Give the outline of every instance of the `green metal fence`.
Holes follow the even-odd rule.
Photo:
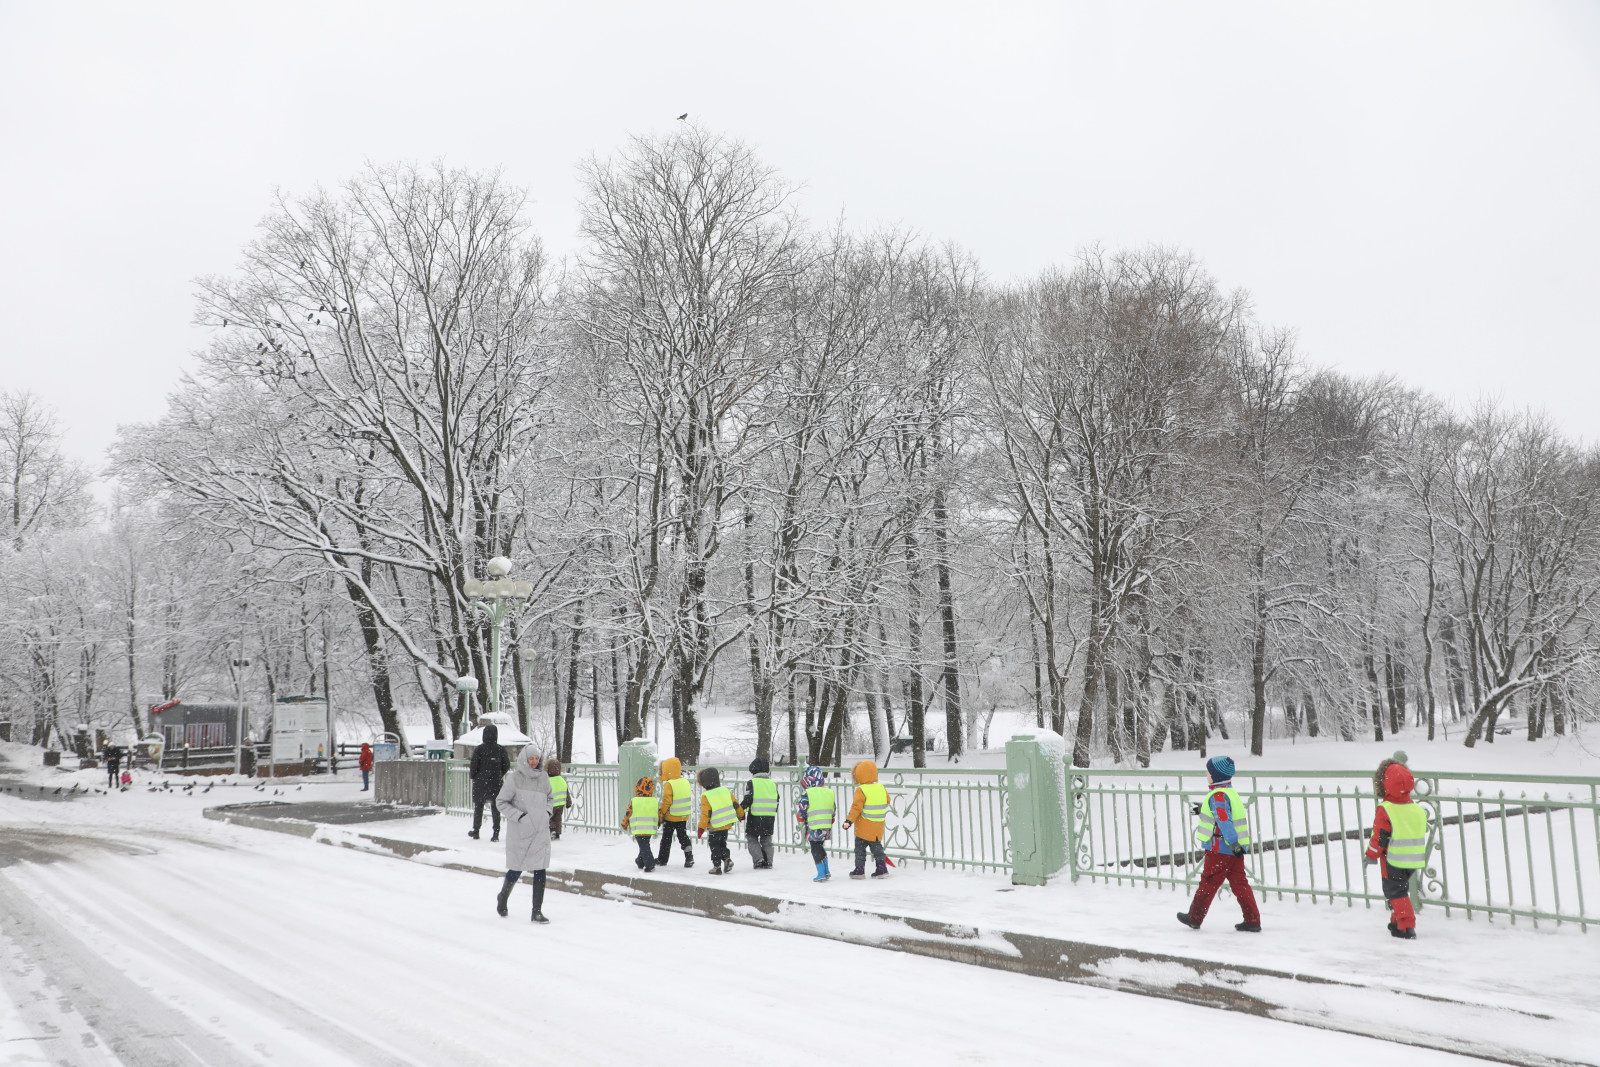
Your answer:
[[[879,775],[890,796],[890,813],[886,822],[885,851],[898,863],[912,862],[931,867],[1008,871],[1010,867],[1007,809],[1006,774],[1005,770],[933,770],[887,769]],[[617,765],[569,765],[563,769],[570,795],[563,828],[621,834]],[[775,823],[774,848],[801,853],[809,847],[794,816],[800,787],[798,769],[779,767],[771,774],[780,796],[779,816]],[[447,767],[446,808],[453,815],[471,813],[471,793],[466,761],[452,759]],[[835,792],[839,824],[847,816],[855,788],[848,768],[826,768],[827,783]],[[746,767],[717,766],[721,782],[740,799],[750,775]],[[853,836],[836,824],[828,852],[836,856],[853,856]],[[698,824],[700,790],[693,784],[691,830]],[[738,823],[729,841],[743,847],[744,823]],[[699,768],[686,768],[685,778],[692,781]]]
[[[1600,778],[1413,772],[1418,780],[1414,798],[1429,811],[1428,853],[1422,875],[1413,878],[1413,895],[1421,904],[1478,915],[1587,924],[1600,920]],[[1234,782],[1249,808],[1253,844],[1248,864],[1253,884],[1263,896],[1372,907],[1383,902],[1377,871],[1362,864],[1376,802],[1369,772],[1305,771],[1239,773]],[[1072,879],[1193,890],[1204,857],[1195,840],[1192,808],[1206,793],[1203,772],[1068,768],[1068,856]]]

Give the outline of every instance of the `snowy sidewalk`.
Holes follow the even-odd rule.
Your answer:
[[[772,871],[754,871],[742,852],[731,876],[709,876],[704,847],[696,850],[701,865],[685,871],[679,858],[648,876],[635,871],[633,843],[621,836],[568,831],[556,848],[551,878],[563,889],[717,919],[871,945],[1240,1011],[1354,1033],[1388,1036],[1410,1031],[1427,1047],[1456,1050],[1516,1063],[1593,1063],[1600,1018],[1592,991],[1600,986],[1600,944],[1575,928],[1517,928],[1424,911],[1419,941],[1401,944],[1388,936],[1381,911],[1263,900],[1264,934],[1236,934],[1232,900],[1224,892],[1203,932],[1186,931],[1172,916],[1187,901],[1171,891],[1121,889],[1060,881],[1045,888],[1012,887],[1002,876],[904,868],[887,880],[851,882],[841,863],[832,882],[811,883],[812,865],[802,856],[783,853]],[[501,869],[501,845],[465,839],[467,821],[443,814],[418,818],[362,820],[360,826],[313,820],[276,826],[328,843],[414,859],[428,865],[497,875]],[[284,795],[270,808],[233,808],[233,821],[254,824],[291,815]]]

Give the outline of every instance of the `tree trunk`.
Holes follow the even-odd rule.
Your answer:
[[[564,764],[572,761],[579,689],[581,639],[584,621],[583,606],[581,600],[576,609],[569,643],[564,725],[559,757]]]
[[[605,736],[600,729],[600,664],[589,664],[589,712],[595,720],[595,763],[605,763]]]
[[[921,597],[919,584],[920,566],[917,555],[917,543],[914,533],[908,530],[904,538],[904,554],[907,571],[909,683],[907,697],[914,768],[926,767],[925,709],[922,684],[922,640]]]
[[[943,643],[942,685],[944,693],[947,745],[947,761],[958,761],[964,751],[965,729],[959,681],[957,637],[950,570],[948,563],[949,553],[945,492],[942,486],[934,490],[931,515],[936,549],[936,574]]]

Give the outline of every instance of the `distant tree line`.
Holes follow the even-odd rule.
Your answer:
[[[1528,739],[1569,732],[1591,716],[1596,689],[1597,457],[1535,416],[1486,404],[1462,413],[1388,378],[1358,380],[1304,363],[1290,331],[1268,325],[1185,254],[1164,248],[1087,252],[1022,284],[993,285],[968,254],[904,233],[814,228],[796,213],[792,187],[739,142],[691,126],[582,164],[581,253],[558,270],[523,220],[524,195],[497,175],[410,166],[375,167],[334,191],[277,200],[233,275],[202,280],[198,316],[213,338],[159,423],[124,428],[114,454],[115,506],[94,509],[36,400],[8,395],[0,435],[7,637],[0,658],[8,712],[37,744],[98,714],[144,729],[141,706],[195,684],[231,685],[232,660],[252,658],[273,692],[340,690],[338,701],[398,732],[403,709],[425,707],[438,738],[467,730],[487,697],[454,682],[488,674],[487,633],[463,588],[493,555],[511,556],[536,592],[507,635],[506,703],[568,759],[583,718],[600,753],[644,732],[652,708],[669,713],[678,756],[701,758],[701,715],[714,689],[751,711],[758,754],[824,763],[908,737],[916,765],[985,745],[997,709],[1020,709],[1068,738],[1078,766],[1097,756],[1142,764],[1163,747],[1198,750],[1240,728],[1256,755],[1270,736],[1359,737],[1452,730],[1470,747],[1515,720]]]

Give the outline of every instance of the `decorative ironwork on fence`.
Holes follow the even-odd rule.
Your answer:
[[[1418,783],[1413,797],[1429,811],[1426,867],[1413,880],[1413,897],[1452,912],[1578,923],[1584,928],[1600,919],[1600,902],[1593,893],[1600,870],[1600,778],[1432,773],[1413,770]],[[1248,866],[1258,894],[1370,907],[1383,901],[1377,873],[1361,864],[1377,800],[1368,771],[1262,771],[1237,775],[1234,782],[1249,808],[1253,841]],[[1068,852],[1071,877],[1120,884],[1193,889],[1204,854],[1195,847],[1193,806],[1206,794],[1206,778],[1196,772],[1068,768]],[[1584,874],[1589,874],[1590,896],[1585,895]]]
[[[1006,772],[1002,769],[952,769],[922,770],[889,768],[880,772],[880,781],[890,793],[890,815],[886,821],[885,850],[897,862],[920,862],[922,866],[1003,871],[1010,869]],[[570,794],[563,827],[621,834],[617,765],[566,765],[564,772]],[[801,785],[797,768],[779,767],[771,775],[778,788],[780,804],[774,832],[774,848],[798,853],[809,849],[794,814]],[[853,855],[853,836],[840,827],[849,810],[855,787],[848,768],[826,768],[827,783],[835,792],[838,821],[828,850],[837,856]],[[453,815],[468,815],[472,810],[467,761],[451,760],[447,768],[446,809]],[[750,776],[746,767],[716,766],[722,783],[739,799]],[[694,787],[691,828],[699,822],[699,787]],[[730,842],[744,844],[744,822],[730,832]],[[685,777],[690,780],[700,768],[686,768]]]

